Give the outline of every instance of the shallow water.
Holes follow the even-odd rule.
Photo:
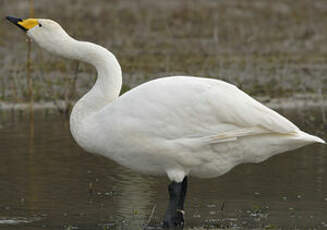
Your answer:
[[[43,111],[35,113],[32,118],[25,112],[0,112],[0,144],[1,148],[0,159],[0,229],[139,229],[148,219],[153,209],[152,224],[159,223],[167,205],[167,191],[168,179],[164,177],[154,177],[142,175],[120,166],[110,160],[84,152],[74,142],[70,134],[67,120],[57,114]],[[234,229],[257,228],[327,228],[327,145],[314,144],[297,150],[276,156],[260,164],[247,164],[238,166],[224,176],[213,179],[202,179],[190,178],[188,194],[186,202],[186,227],[229,227]],[[327,139],[327,125],[322,123],[322,108],[310,108],[305,110],[296,109],[280,111],[304,130]]]

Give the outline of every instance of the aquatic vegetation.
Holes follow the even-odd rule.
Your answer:
[[[200,5],[195,1],[171,1],[162,3],[143,0],[135,2],[114,3],[103,0],[99,0],[96,5],[89,6],[87,0],[75,1],[58,0],[52,3],[52,7],[48,9],[48,4],[42,1],[34,1],[34,15],[43,15],[55,19],[76,37],[99,43],[113,51],[122,65],[125,91],[143,82],[165,75],[187,74],[212,77],[232,82],[251,95],[275,97],[287,97],[299,93],[309,93],[318,94],[327,90],[325,65],[327,58],[323,51],[327,49],[325,41],[326,33],[325,27],[327,20],[324,16],[324,0],[318,0],[312,4],[306,1],[278,1],[273,4],[266,2],[243,1],[236,4],[228,1],[202,1]],[[84,63],[79,66],[81,74],[75,79],[76,64],[70,61],[53,57],[32,44],[30,73],[26,72],[26,55],[27,45],[17,41],[19,36],[3,20],[0,24],[1,63],[0,76],[0,101],[20,102],[29,100],[30,90],[27,78],[29,73],[33,82],[33,99],[37,102],[41,101],[74,100],[86,92],[94,82],[95,71]],[[4,15],[16,8],[29,9],[28,1],[11,0],[2,2],[0,10]],[[76,86],[73,94],[68,93],[74,85]]]

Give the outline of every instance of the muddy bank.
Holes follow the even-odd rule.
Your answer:
[[[326,41],[327,35],[327,4],[325,0],[309,1],[305,0],[291,1],[287,0],[265,1],[258,0],[202,1],[179,1],[169,0],[162,2],[145,0],[133,1],[129,0],[115,1],[98,0],[95,5],[86,0],[75,1],[71,0],[57,0],[50,3],[43,1],[34,1],[34,9],[35,17],[50,18],[57,21],[75,38],[94,42],[107,48],[116,55],[122,67],[125,91],[147,81],[161,76],[178,75],[193,75],[221,79],[237,85],[252,96],[289,97],[298,94],[327,92],[327,45]],[[33,99],[38,102],[70,99],[76,100],[90,88],[94,81],[96,73],[91,66],[82,64],[78,65],[74,62],[50,55],[33,44],[32,49],[30,75],[33,81]],[[4,20],[0,20],[0,100],[12,102],[29,101],[29,90],[26,69],[26,55],[27,51],[26,36]],[[28,17],[29,1],[13,0],[2,0],[0,4],[0,13],[3,17],[8,14],[24,17]]]
[[[273,109],[287,109],[300,108],[298,109],[313,107],[320,107],[326,110],[327,104],[327,100],[324,96],[320,95],[308,94],[298,94],[291,97],[283,98],[256,97],[255,98],[262,103],[267,106]],[[75,101],[71,102],[70,100],[69,102],[62,100],[57,100],[59,101],[47,102],[22,103],[0,102],[0,110],[5,111],[11,110],[15,111],[26,110],[51,110],[66,111],[70,109],[75,103]]]

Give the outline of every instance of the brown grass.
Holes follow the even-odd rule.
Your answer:
[[[127,1],[109,1],[105,0],[89,1],[58,0],[53,2],[43,1],[34,1],[34,10],[36,17],[50,18],[56,20],[75,38],[92,41],[104,46],[113,52],[121,63],[124,74],[124,91],[151,79],[163,76],[179,74],[195,75],[222,79],[233,83],[252,95],[266,95],[270,97],[285,97],[298,93],[312,93],[327,92],[326,62],[327,56],[327,29],[327,3],[323,0],[302,0],[296,1],[284,0],[270,1],[266,0],[222,1],[169,0],[160,2],[147,0]],[[0,23],[0,77],[1,101],[28,101],[29,84],[26,83],[23,55],[26,50],[24,34],[2,19]],[[31,75],[34,83],[33,98],[37,101],[67,100],[67,91],[72,87],[75,71],[73,62],[51,56],[33,44]],[[94,82],[95,72],[92,67],[82,64],[76,86],[76,94],[68,100],[75,100],[88,90]],[[8,14],[27,18],[29,12],[28,1],[12,0],[3,0],[0,4],[1,18]]]

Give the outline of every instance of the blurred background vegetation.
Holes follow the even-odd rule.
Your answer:
[[[5,16],[49,18],[61,24],[66,31],[76,39],[91,41],[104,46],[115,54],[122,66],[124,83],[122,93],[148,80],[168,75],[193,75],[220,79],[233,83],[251,95],[266,101],[274,98],[287,99],[292,102],[300,98],[312,98],[320,102],[327,99],[327,0],[97,0],[0,0],[0,110],[1,119],[3,156],[2,179],[3,188],[0,211],[1,216],[22,214],[44,219],[40,226],[60,226],[64,223],[96,223],[99,228],[106,229],[107,225],[98,225],[116,215],[118,208],[129,210],[133,206],[132,222],[135,218],[134,206],[148,208],[150,214],[154,202],[159,203],[158,210],[165,210],[160,205],[167,195],[162,192],[164,183],[141,177],[133,172],[125,173],[125,169],[84,153],[76,147],[68,133],[68,122],[56,119],[49,119],[46,110],[42,116],[31,113],[29,123],[22,119],[17,124],[15,116],[1,114],[7,103],[14,105],[34,101],[34,107],[50,102],[62,110],[61,104],[68,105],[63,112],[68,112],[71,104],[92,87],[96,76],[95,70],[89,65],[53,56],[29,42],[24,33],[5,20]],[[295,225],[293,229],[300,229],[298,222],[311,224],[309,229],[326,227],[325,212],[326,208],[325,157],[323,147],[317,145],[310,149],[301,150],[286,158],[274,158],[268,163],[237,170],[209,186],[221,189],[203,192],[204,196],[197,195],[190,210],[188,220],[197,223],[200,209],[203,219],[218,220],[216,227],[225,228],[232,218],[241,226],[254,224],[256,228],[275,229],[271,223]],[[321,137],[326,137],[326,106],[314,110],[310,107],[292,112],[297,125]],[[123,183],[118,185],[124,195],[113,200],[111,196],[116,191],[108,174],[108,169],[123,173]],[[94,180],[100,193],[94,193],[90,199],[88,190]],[[225,201],[228,205],[224,212],[211,204]],[[196,194],[207,189],[204,185],[194,183]],[[149,190],[159,196],[147,202]],[[65,153],[58,156],[58,142]],[[246,183],[239,179],[240,175],[247,177]],[[64,229],[74,229],[74,225],[68,224]],[[139,192],[131,193],[130,189],[140,188]],[[209,229],[212,222],[207,222],[204,229]],[[216,214],[212,214],[212,210],[218,210]]]
[[[321,0],[197,0],[167,0],[163,1],[145,0],[97,0],[93,1],[83,0],[64,0],[48,1],[34,0],[33,6],[29,0],[0,0],[0,102],[26,102],[30,100],[28,73],[33,81],[33,100],[37,102],[60,101],[74,101],[89,89],[95,81],[96,72],[91,66],[52,56],[32,43],[31,64],[28,68],[28,46],[27,37],[3,18],[7,15],[11,15],[24,18],[29,17],[32,6],[36,18],[50,18],[60,23],[67,32],[77,39],[92,41],[105,47],[114,53],[122,66],[124,83],[123,92],[151,79],[171,75],[194,75],[222,79],[233,83],[253,96],[288,97],[298,94],[320,95],[326,97],[327,87],[327,0]]]

